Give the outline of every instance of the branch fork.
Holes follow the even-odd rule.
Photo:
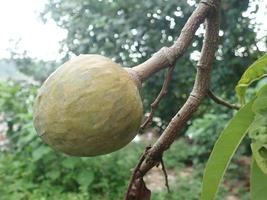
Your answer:
[[[131,68],[132,71],[139,80],[142,83],[155,73],[163,69],[168,67],[167,75],[159,95],[151,105],[150,115],[143,126],[144,127],[152,120],[155,109],[165,94],[166,96],[167,88],[173,73],[174,65],[178,58],[182,56],[191,43],[198,27],[206,20],[206,31],[199,61],[197,65],[197,71],[194,86],[187,100],[170,122],[159,138],[152,147],[147,148],[133,172],[125,198],[125,200],[150,200],[150,191],[144,186],[143,176],[152,168],[162,163],[162,168],[165,174],[166,186],[168,186],[166,171],[162,159],[163,152],[168,149],[175,139],[178,131],[182,129],[191,118],[192,115],[197,109],[207,94],[210,87],[210,78],[214,56],[217,49],[219,26],[219,8],[220,0],[202,0],[191,16],[188,20],[175,43],[170,47],[163,47],[160,51],[156,53],[149,59],[143,63],[135,67]],[[144,194],[144,196],[140,198],[140,194]]]

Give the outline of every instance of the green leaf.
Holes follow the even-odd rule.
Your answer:
[[[252,149],[253,156],[258,166],[261,170],[263,173],[267,175],[267,151],[266,147],[265,147],[261,144],[257,142],[253,142],[251,145],[251,149]]]
[[[256,99],[253,105],[252,110],[256,113],[266,116],[267,116],[267,96],[263,97],[260,97]]]
[[[257,95],[258,97],[263,96],[267,96],[267,84],[263,86],[262,86],[257,93]]]
[[[251,170],[250,185],[251,199],[254,200],[266,200],[267,194],[267,175],[262,172],[259,167],[255,161],[256,160],[253,160],[251,166]]]
[[[252,150],[253,156],[258,166],[262,171],[263,173],[267,174],[267,85],[264,85],[257,93],[257,97],[253,103],[252,108],[253,112],[256,114],[254,120],[249,129],[249,136],[252,140],[251,148]]]
[[[267,116],[267,85],[264,85],[264,86],[260,88],[260,90],[256,93],[257,97],[254,102],[252,106],[252,109],[255,113],[260,114],[264,116]]]
[[[253,63],[244,73],[238,83],[236,87],[236,92],[240,101],[240,102],[243,106],[245,103],[245,95],[247,87],[252,83],[266,76],[267,76],[267,54],[266,54]]]
[[[79,172],[75,179],[76,179],[76,180],[80,185],[84,186],[88,186],[93,182],[94,178],[94,173],[90,171],[86,170],[83,170]]]
[[[35,149],[32,153],[32,157],[34,161],[37,161],[41,159],[47,154],[50,152],[50,148],[46,146],[40,146],[39,148]]]
[[[46,175],[47,177],[53,180],[57,180],[55,179],[59,178],[60,174],[60,171],[58,170],[53,170],[46,173]]]
[[[66,157],[68,158],[65,158],[62,162],[62,166],[68,169],[74,169],[76,165],[77,166],[79,163],[80,162],[82,161],[78,158]]]
[[[248,134],[250,138],[251,138],[253,143],[256,142],[259,144],[257,145],[266,145],[267,143],[267,118],[262,115],[258,114],[256,114],[253,121],[250,126],[248,130]]]
[[[202,187],[201,200],[212,200],[214,199],[220,182],[231,159],[236,150],[244,137],[245,136],[249,126],[253,122],[254,114],[251,109],[253,100],[238,111],[227,126],[223,131],[217,141],[215,145],[207,163],[203,178]]]

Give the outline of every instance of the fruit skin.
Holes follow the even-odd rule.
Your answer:
[[[131,141],[136,135],[142,119],[143,113],[143,108],[138,89],[134,81],[126,70],[108,58],[98,55],[80,55],[59,67],[55,72],[51,74],[41,87],[36,99],[34,107],[34,126],[39,136],[49,145],[53,148],[66,154],[74,156],[93,156],[110,153],[123,147]]]

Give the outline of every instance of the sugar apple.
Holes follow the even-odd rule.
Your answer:
[[[48,77],[41,87],[37,96],[34,108],[33,120],[36,131],[43,141],[55,149],[66,154],[74,156],[93,156],[110,153],[123,147],[131,141],[136,135],[142,119],[143,113],[143,108],[136,81],[129,72],[108,58],[98,55],[81,55],[62,65]]]

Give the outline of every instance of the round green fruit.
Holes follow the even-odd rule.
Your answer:
[[[123,147],[131,141],[136,135],[142,119],[143,113],[143,108],[136,82],[133,77],[124,68],[105,57],[98,55],[81,55],[61,65],[54,73],[49,76],[40,89],[34,107],[34,126],[39,136],[49,145],[53,148],[66,154],[74,156],[93,156],[110,153]]]

